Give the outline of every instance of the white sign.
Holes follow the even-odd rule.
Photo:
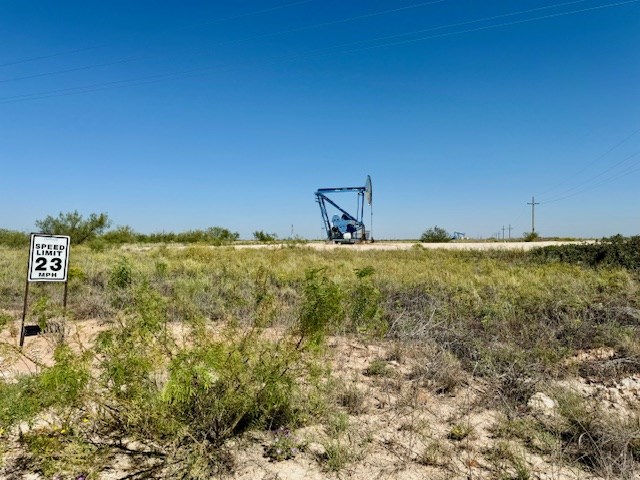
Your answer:
[[[70,236],[61,236],[41,234],[31,234],[30,254],[29,258],[28,277],[28,282],[63,282],[67,281],[70,240]]]

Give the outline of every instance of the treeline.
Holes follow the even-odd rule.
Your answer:
[[[0,245],[11,247],[17,247],[28,246],[29,242],[29,235],[23,232],[5,229],[0,229]]]
[[[205,229],[198,229],[181,232],[159,232],[147,234],[136,232],[129,226],[120,226],[115,229],[82,241],[74,241],[71,234],[73,244],[86,243],[91,246],[110,245],[120,245],[130,243],[203,243],[213,245],[227,245],[239,240],[239,233],[220,227],[212,227]],[[28,246],[30,237],[27,233],[5,229],[0,229],[0,245],[11,247],[19,247]],[[67,234],[58,232],[54,234]]]
[[[181,232],[157,232],[147,234],[136,232],[129,226],[120,226],[115,229],[94,237],[87,241],[74,241],[72,236],[72,244],[86,243],[93,246],[106,245],[120,245],[130,243],[202,243],[219,246],[231,244],[239,239],[239,233],[220,227],[212,227],[205,229],[198,229]],[[28,233],[0,228],[0,245],[17,248],[28,246],[30,237]]]
[[[214,245],[223,245],[233,243],[239,239],[239,233],[217,226],[204,229],[189,230],[184,232],[161,232],[146,234],[136,232],[129,226],[119,226],[112,230],[108,230],[111,225],[111,221],[106,213],[97,214],[93,213],[85,218],[75,210],[74,212],[60,213],[57,217],[49,216],[41,220],[36,220],[35,225],[38,232],[56,235],[67,235],[71,237],[72,244],[76,245],[86,243],[96,247],[111,245],[119,245],[129,243],[202,243]],[[12,247],[28,246],[30,235],[24,232],[6,229],[0,229],[0,245]]]
[[[188,230],[183,232],[158,232],[146,234],[135,232],[130,226],[122,226],[107,232],[100,236],[99,239],[110,244],[143,243],[203,243],[215,245],[220,245],[231,244],[239,239],[239,233],[231,231],[225,228],[216,226],[205,229]]]

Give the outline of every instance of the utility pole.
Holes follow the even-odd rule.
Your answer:
[[[535,233],[535,205],[539,205],[539,202],[535,202],[534,197],[533,195],[532,197],[532,201],[527,203],[529,205],[531,205],[532,211],[532,233]]]
[[[511,225],[509,224],[508,228],[509,234],[509,240],[511,240],[511,233],[512,229],[513,229]]]
[[[505,228],[503,224],[502,229],[502,239],[504,242],[505,238]]]

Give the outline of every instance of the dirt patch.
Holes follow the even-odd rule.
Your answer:
[[[390,341],[365,342],[351,337],[333,337],[328,340],[327,361],[331,366],[335,382],[333,411],[326,423],[308,426],[291,432],[296,451],[289,459],[277,461],[269,455],[276,441],[276,432],[255,432],[229,442],[228,446],[233,453],[235,468],[228,478],[235,480],[314,480],[340,478],[360,480],[385,479],[461,479],[529,478],[574,480],[597,478],[575,465],[567,465],[551,455],[528,450],[519,441],[502,439],[495,433],[504,416],[487,401],[492,397],[489,384],[479,379],[469,378],[447,393],[437,393],[430,385],[415,378],[414,373],[418,358],[410,348],[398,352],[398,345]],[[0,365],[0,375],[6,379],[37,372],[42,366],[51,365],[55,341],[50,333],[26,339],[24,353],[18,360]],[[592,385],[580,378],[571,384],[572,388],[594,398],[600,396],[614,408],[637,408],[636,404],[627,402],[627,395],[637,400],[640,390],[640,377],[635,376],[620,380],[615,386]],[[97,319],[68,323],[66,339],[73,349],[91,348],[96,336],[109,326]],[[98,478],[112,480],[125,477],[140,466],[125,455],[115,455],[110,466]],[[13,459],[22,458],[15,437],[5,467],[0,467],[0,478],[7,478]],[[607,351],[584,352],[579,361],[610,358]],[[27,472],[27,467],[10,478],[40,479],[45,477]],[[17,345],[17,339],[5,330],[0,341]],[[174,324],[171,329],[176,336],[185,335],[182,327]],[[611,399],[614,389],[623,400]],[[518,472],[528,472],[529,477],[515,477]]]

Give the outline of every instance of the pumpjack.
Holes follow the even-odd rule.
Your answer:
[[[350,187],[320,188],[315,193],[316,201],[319,205],[323,223],[326,232],[327,240],[336,243],[345,243],[350,244],[358,242],[372,241],[371,234],[365,230],[365,225],[363,220],[365,200],[372,207],[372,184],[369,174],[366,178],[365,185],[361,187]],[[333,200],[327,196],[327,194],[338,193],[344,193],[346,192],[355,192],[357,195],[357,201],[356,214],[353,215],[340,206]],[[334,214],[329,220],[329,215],[327,211],[327,203],[338,210],[339,214]]]

